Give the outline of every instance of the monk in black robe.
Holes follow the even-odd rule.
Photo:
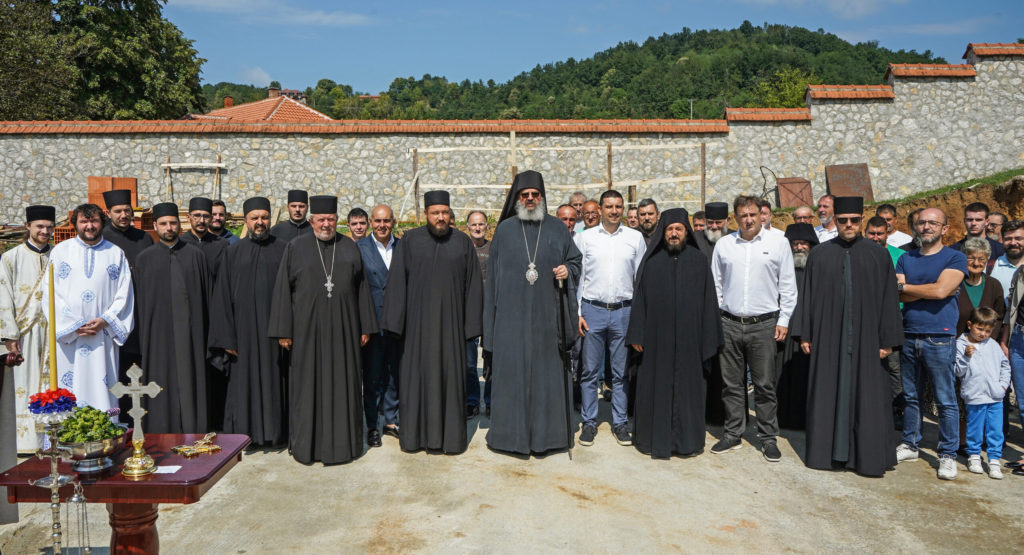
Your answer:
[[[890,382],[885,360],[892,348],[903,344],[902,318],[900,313],[896,274],[888,251],[860,235],[864,201],[859,197],[836,197],[834,204],[839,236],[812,249],[808,259],[800,299],[804,306],[793,326],[792,334],[800,338],[802,350],[810,355],[807,409],[806,466],[819,469],[847,468],[867,476],[881,476],[896,464],[896,435],[893,429]]]
[[[581,256],[565,224],[545,212],[543,178],[539,172],[527,171],[516,176],[490,247],[483,311],[483,349],[491,353],[491,377],[493,385],[490,425],[486,438],[488,446],[496,450],[527,454],[568,448],[572,433],[566,420],[571,375],[564,368],[560,349],[570,350],[576,336],[577,317],[576,286],[580,272]],[[531,277],[526,275],[531,266],[537,273]],[[556,280],[563,280],[563,290],[559,288]],[[563,318],[561,329],[558,317]]]
[[[777,344],[776,371],[777,417],[779,426],[786,429],[801,430],[805,429],[809,356],[802,351],[799,339],[792,334],[787,334],[786,340]],[[812,225],[807,223],[795,223],[788,226],[785,233],[793,251],[794,271],[798,292],[802,290],[805,274],[806,261],[811,248],[818,245],[819,241]],[[798,302],[791,320],[796,322],[803,307],[802,298],[798,298]]]
[[[213,283],[205,256],[195,247],[179,240],[180,224],[177,205],[171,203],[161,203],[153,207],[155,225],[160,241],[143,251],[137,258],[136,284],[137,288],[136,307],[142,354],[142,368],[148,381],[156,381],[164,390],[154,398],[144,398],[144,406],[148,412],[145,424],[146,431],[154,433],[205,433],[211,431],[208,415],[209,389],[206,359],[209,305],[209,298]]]
[[[633,436],[633,443],[639,451],[655,458],[669,458],[672,454],[689,455],[701,452],[705,444],[706,362],[715,357],[723,341],[716,292],[710,268],[705,255],[698,250],[685,208],[665,210],[652,237],[652,248],[647,251],[635,278],[634,294],[626,340],[641,356],[638,374]]]
[[[270,234],[279,239],[285,244],[299,236],[313,234],[313,228],[307,219],[308,201],[308,193],[303,190],[289,190],[287,196],[287,208],[289,219],[274,225],[270,230]]]
[[[269,314],[276,278],[285,251],[285,243],[269,234],[270,202],[261,196],[245,200],[243,207],[247,236],[227,248],[222,258],[212,300],[209,346],[212,364],[227,377],[227,395],[225,401],[224,432],[249,435],[254,445],[279,445],[287,441],[287,351],[281,348],[277,340],[268,336]]]
[[[195,197],[190,200],[188,215],[191,230],[182,234],[180,239],[197,247],[206,255],[208,264],[215,278],[220,258],[229,244],[227,240],[221,238],[208,230],[212,219],[213,200],[202,197]]]
[[[119,189],[104,192],[103,196],[107,211],[108,221],[102,232],[103,237],[120,248],[124,253],[132,276],[133,290],[137,298],[136,277],[136,260],[139,254],[154,243],[152,236],[132,225],[134,216],[130,190]],[[141,364],[141,351],[138,337],[139,331],[137,321],[126,341],[120,348],[118,376],[120,382],[127,383],[128,379],[126,373],[133,364]],[[131,407],[131,400],[129,396],[124,396],[119,399],[120,410],[126,413]]]
[[[729,206],[724,202],[710,202],[705,205],[705,216],[706,228],[702,231],[693,233],[692,238],[700,252],[704,253],[709,269],[715,245],[721,237],[731,232],[728,228]],[[707,381],[707,387],[705,416],[707,425],[720,426],[724,425],[725,417],[725,408],[722,393],[724,385],[721,374],[721,369],[717,355],[705,361]],[[715,315],[715,322],[719,321],[721,316]]]
[[[406,232],[395,249],[387,283],[381,325],[386,330],[402,337],[403,351],[399,377],[400,445],[404,451],[439,450],[445,453],[464,452],[468,444],[465,418],[466,342],[482,334],[482,278],[473,243],[467,235],[450,227],[449,194],[444,191],[429,191],[424,198],[427,225]]]
[[[350,239],[337,233],[337,198],[332,196],[315,196],[310,199],[314,235],[299,237],[286,245],[274,288],[267,333],[292,354],[288,378],[288,435],[290,452],[297,461],[308,464],[318,461],[327,464],[347,462],[363,454],[362,366],[360,349],[377,330],[376,318],[358,247]]]

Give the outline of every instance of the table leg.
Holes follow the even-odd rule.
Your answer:
[[[112,529],[110,547],[112,555],[150,555],[159,553],[159,541],[157,529],[155,524],[158,516],[158,505],[141,503],[108,503],[109,522]]]

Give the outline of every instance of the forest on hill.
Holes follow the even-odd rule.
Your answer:
[[[747,21],[733,30],[691,30],[685,27],[679,32],[649,38],[641,44],[629,40],[582,60],[570,59],[536,66],[503,83],[475,81],[452,82],[441,76],[396,78],[387,90],[371,95],[325,77],[305,90],[309,105],[335,119],[486,119],[691,118],[721,118],[726,106],[802,107],[806,84],[881,84],[889,63],[948,63],[928,51],[889,50],[872,41],[853,44],[821,29],[814,31],[799,27],[767,23],[758,27]],[[224,95],[232,95],[236,104],[267,97],[267,88],[228,83],[202,85],[209,109],[223,106]]]

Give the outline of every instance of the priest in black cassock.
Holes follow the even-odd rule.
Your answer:
[[[206,255],[209,268],[215,276],[223,252],[229,244],[227,240],[223,239],[211,232],[209,227],[212,220],[213,200],[203,197],[193,197],[189,203],[188,216],[191,228],[188,232],[182,233],[180,239],[185,242],[192,244],[198,248]]]
[[[287,353],[276,340],[268,336],[269,313],[276,279],[285,248],[285,242],[269,234],[271,211],[270,201],[263,197],[253,197],[242,203],[247,235],[227,248],[222,258],[211,302],[209,346],[213,366],[227,377],[227,393],[225,401],[224,432],[249,435],[254,445],[281,445],[287,440]]]
[[[806,466],[818,469],[849,468],[864,476],[881,476],[896,464],[896,436],[893,430],[892,395],[885,359],[893,348],[904,344],[896,276],[889,252],[862,236],[863,202],[862,197],[836,197],[834,203],[835,219],[838,225],[838,236],[814,248],[809,255],[799,301],[804,305],[790,332],[800,338],[802,350],[810,356],[807,409]]]
[[[288,375],[288,434],[290,454],[298,461],[307,465],[317,461],[327,464],[347,462],[363,454],[362,367],[360,349],[378,329],[372,300],[358,248],[349,238],[337,233],[337,198],[333,196],[313,196],[310,200],[313,234],[298,237],[286,245],[277,276],[270,310],[268,336],[277,339],[280,346],[291,351],[291,366]]]
[[[208,368],[206,360],[209,305],[209,298],[213,283],[205,256],[199,249],[179,239],[180,225],[177,204],[161,203],[153,207],[154,221],[159,241],[142,252],[137,258],[136,287],[136,309],[142,355],[142,367],[147,381],[156,381],[164,390],[154,398],[144,398],[143,403],[148,412],[145,425],[146,431],[154,433],[205,433],[210,431]]]
[[[403,451],[439,450],[445,453],[462,453],[468,445],[465,416],[466,342],[482,334],[482,276],[472,241],[467,235],[450,227],[449,193],[445,191],[429,191],[424,196],[426,225],[406,232],[394,252],[386,289],[381,325],[385,330],[403,337],[403,352],[399,375],[400,445]]]
[[[729,206],[726,202],[710,202],[705,205],[705,218],[706,226],[704,230],[691,234],[699,251],[705,255],[709,269],[715,245],[719,239],[731,232],[728,228]],[[706,424],[717,426],[723,426],[725,419],[725,408],[722,396],[723,384],[718,356],[717,355],[705,361],[707,381],[706,408]],[[721,316],[715,316],[715,322],[719,321]]]
[[[313,229],[307,218],[308,204],[308,193],[303,190],[289,190],[287,194],[287,209],[289,219],[273,226],[270,230],[270,234],[281,240],[284,244],[299,236],[313,234]]]
[[[786,339],[782,342],[777,343],[776,364],[776,387],[778,424],[781,428],[800,430],[805,429],[809,356],[801,351],[799,338],[787,333]],[[805,269],[810,250],[820,243],[812,225],[807,223],[795,223],[788,226],[785,232],[793,253],[794,271],[798,292],[802,290],[805,274]],[[799,298],[791,321],[796,321],[803,307],[802,298]]]
[[[564,367],[560,349],[570,350],[576,336],[577,318],[576,285],[580,275],[581,256],[568,229],[559,219],[547,214],[542,174],[526,170],[515,177],[491,244],[484,293],[483,324],[483,349],[492,353],[491,376],[493,385],[490,425],[486,438],[488,446],[495,450],[526,454],[568,448],[572,433],[567,427],[567,393],[571,392],[571,377]],[[558,280],[563,280],[563,288],[559,289]]]
[[[154,243],[150,234],[133,226],[134,215],[130,190],[118,189],[104,192],[103,197],[107,210],[108,222],[102,232],[103,237],[120,248],[124,252],[132,277],[134,289],[136,276],[136,260],[139,254]],[[137,322],[124,344],[120,347],[118,381],[127,383],[127,371],[132,365],[141,363],[141,352],[138,335],[138,327]],[[119,400],[120,407],[125,413],[131,406],[131,398],[123,395]]]
[[[705,414],[707,361],[715,357],[722,343],[722,335],[716,291],[707,257],[698,249],[686,209],[676,208],[663,213],[636,276],[629,325],[625,341],[641,354],[638,372],[633,437],[633,443],[639,451],[655,458],[667,458],[674,454],[689,455],[702,452],[705,442]]]

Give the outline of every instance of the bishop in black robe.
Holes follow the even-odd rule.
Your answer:
[[[721,375],[721,370],[718,357],[714,356],[705,361],[707,381],[705,420],[708,425],[723,426],[725,419],[725,408],[722,393],[724,385]],[[698,250],[705,255],[709,269],[715,245],[707,236],[706,231],[692,233],[692,239]],[[728,220],[728,204],[721,202],[713,202],[705,204],[705,212],[707,220]],[[724,226],[722,230],[723,235],[731,232]],[[716,315],[715,321],[720,321],[720,315]]]
[[[445,453],[461,453],[467,448],[468,440],[465,418],[466,342],[482,334],[482,283],[481,272],[472,241],[467,235],[449,227],[448,194],[442,191],[430,191],[425,196],[428,225],[407,231],[395,249],[387,283],[381,325],[386,330],[402,337],[403,351],[399,377],[400,445],[404,451],[439,450]],[[434,226],[434,232],[428,231],[427,226]]]
[[[137,258],[136,284],[137,288],[136,307],[142,354],[142,368],[148,381],[156,381],[164,390],[154,398],[144,398],[144,406],[148,412],[145,424],[145,430],[154,433],[209,433],[209,389],[206,356],[208,327],[209,299],[213,283],[205,256],[195,247],[176,239],[177,229],[161,231],[158,220],[158,233],[169,233],[160,237],[162,241],[144,250]],[[175,226],[178,221],[177,207],[171,203],[162,203],[154,207],[154,220],[172,219]]]
[[[270,230],[270,234],[281,240],[283,243],[287,243],[299,236],[310,235],[313,233],[312,226],[308,221],[304,220],[300,222],[295,222],[291,220],[286,220],[274,225]]]
[[[781,428],[796,430],[804,430],[806,423],[806,408],[809,356],[801,350],[799,338],[792,334],[787,334],[786,340],[777,343],[776,364],[776,377],[777,413],[778,423]],[[820,243],[812,225],[805,223],[794,223],[787,227],[786,236],[792,245],[794,241],[804,241],[812,248]],[[805,265],[796,265],[794,271],[798,292],[802,291],[805,274]],[[791,321],[797,321],[803,308],[802,297],[799,297]],[[794,261],[798,256],[794,249]]]
[[[226,249],[222,259],[211,302],[211,318],[209,346],[212,365],[228,379],[223,430],[227,433],[248,434],[255,445],[279,445],[287,441],[287,378],[288,356],[275,339],[268,336],[269,315],[275,283],[285,248],[285,242],[269,234],[270,203],[266,198],[256,197],[246,201],[243,206],[249,234]]]
[[[313,197],[309,200],[315,226],[318,216],[333,216],[333,225],[329,220],[314,234],[297,238],[285,246],[274,289],[269,316],[268,337],[291,340],[291,365],[288,375],[288,439],[290,452],[297,461],[308,464],[318,461],[327,464],[347,462],[363,454],[362,369],[360,346],[377,328],[375,313],[359,250],[349,238],[336,233],[336,197]]]
[[[655,458],[669,458],[672,454],[689,455],[702,451],[705,444],[705,404],[707,392],[706,362],[715,357],[722,343],[722,335],[716,291],[707,258],[697,247],[686,209],[669,209],[664,212],[654,235],[653,248],[648,250],[637,273],[626,343],[642,348],[638,374],[633,436],[633,443],[639,451]],[[674,223],[684,224],[686,236],[679,251],[674,252],[665,237],[665,228]]]
[[[484,293],[483,326],[483,349],[492,353],[491,366],[492,392],[490,426],[486,438],[488,446],[496,450],[526,454],[568,448],[572,434],[567,427],[567,393],[571,392],[571,376],[563,365],[562,352],[570,349],[577,335],[578,315],[575,287],[580,275],[581,256],[568,229],[561,221],[545,212],[542,197],[518,200],[521,191],[544,192],[543,179],[537,171],[526,171],[516,176],[506,204],[507,213],[497,227],[491,244]],[[532,284],[525,275],[532,260],[538,275]],[[560,266],[565,273],[562,290],[558,286],[554,270]],[[532,212],[522,205],[531,201],[535,204]],[[529,219],[524,220],[513,213],[521,213]]]
[[[840,236],[811,249],[799,298],[804,307],[790,332],[809,344],[810,356],[807,407],[806,466],[817,469],[848,468],[866,476],[881,476],[896,464],[896,435],[893,430],[891,385],[882,350],[902,345],[903,335],[895,271],[887,250],[862,237],[859,232],[847,239],[840,223]],[[836,197],[835,215],[861,214],[863,205],[852,200],[860,197]]]

